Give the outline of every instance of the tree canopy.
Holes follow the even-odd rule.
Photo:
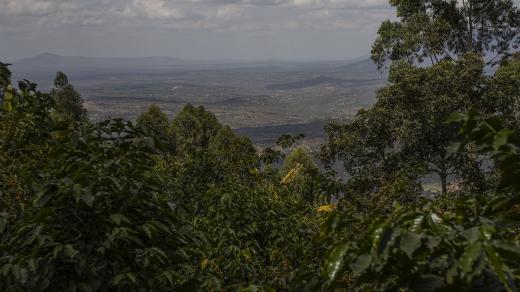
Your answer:
[[[475,291],[519,291],[520,279],[520,77],[518,9],[511,1],[416,1],[390,0],[397,13],[397,22],[383,22],[372,51],[374,61],[380,65],[390,60],[388,84],[377,91],[377,101],[372,107],[360,110],[347,124],[331,123],[325,127],[326,138],[319,155],[305,147],[305,136],[289,132],[263,150],[218,121],[217,117],[203,107],[188,104],[172,117],[153,104],[133,122],[120,119],[90,121],[82,99],[63,72],[56,73],[55,86],[49,93],[40,92],[37,85],[25,80],[13,85],[9,65],[0,62],[0,290],[5,291]],[[434,184],[439,190],[427,191],[426,186]]]
[[[62,72],[57,72],[54,82],[55,87],[50,94],[54,98],[55,104],[54,112],[53,114],[56,120],[64,121],[70,123],[86,122],[88,118],[87,111],[84,107],[83,100],[81,96],[68,81],[68,77]]]
[[[467,53],[475,53],[487,58],[486,63],[493,64],[499,63],[502,58],[507,57],[520,46],[519,30],[520,26],[520,9],[510,0],[464,0],[460,1],[452,0],[421,0],[417,1],[397,0],[389,0],[390,4],[396,9],[397,21],[384,21],[379,28],[378,36],[372,47],[372,58],[381,69],[387,61],[405,60],[411,63],[417,62],[422,63],[427,61],[432,64],[444,60],[456,60],[462,57]]]

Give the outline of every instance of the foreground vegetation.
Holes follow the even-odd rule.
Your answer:
[[[349,178],[344,182],[336,179],[333,172],[319,168],[306,149],[298,146],[302,135],[283,135],[274,146],[258,152],[248,138],[237,135],[202,107],[187,105],[172,121],[156,106],[152,106],[134,122],[112,118],[96,124],[90,123],[80,95],[61,71],[56,75],[55,88],[48,93],[39,92],[36,85],[24,80],[14,88],[7,63],[0,66],[0,291],[154,291],[363,290],[443,291],[448,290],[517,291],[520,284],[520,57],[512,52],[519,46],[520,11],[509,1],[390,1],[398,13],[398,21],[383,23],[372,51],[374,62],[390,68],[389,85],[378,91],[378,102],[370,109],[360,111],[351,124],[328,124],[320,159],[329,166],[340,160]],[[441,193],[431,198],[424,196],[421,182],[432,175],[439,181]],[[483,73],[491,67],[495,74]]]

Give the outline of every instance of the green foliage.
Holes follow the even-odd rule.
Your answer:
[[[483,64],[481,59],[474,55],[467,55],[457,61],[444,61],[429,67],[421,68],[405,63],[397,63],[392,67],[389,78],[390,84],[378,91],[378,100],[373,108],[359,112],[355,120],[349,124],[343,126],[331,124],[326,130],[329,141],[323,148],[323,157],[331,163],[337,158],[343,161],[347,173],[354,177],[357,191],[374,192],[373,186],[381,186],[398,172],[406,172],[408,177],[417,180],[422,176],[433,173],[440,178],[443,194],[447,192],[448,177],[454,176],[464,184],[473,188],[484,188],[479,182],[483,180],[478,163],[470,159],[467,153],[462,153],[447,160],[446,148],[457,135],[457,125],[450,125],[445,123],[452,112],[459,111],[463,112],[483,104],[483,89],[486,79],[482,72]]]
[[[343,212],[331,216],[323,232],[325,240],[335,243],[329,251],[323,271],[328,278],[328,287],[346,287],[360,289],[387,290],[406,289],[425,291],[452,290],[457,289],[476,291],[500,290],[517,291],[520,282],[518,261],[520,257],[520,246],[518,242],[518,232],[520,228],[520,219],[518,208],[520,186],[518,182],[520,166],[517,150],[520,142],[517,132],[504,128],[498,118],[481,118],[472,113],[468,115],[456,114],[451,117],[452,122],[464,122],[460,132],[462,140],[451,147],[452,152],[462,151],[471,144],[476,147],[478,153],[485,154],[494,160],[500,173],[501,193],[464,195],[459,198],[451,198],[449,205],[424,203],[422,208],[399,207],[389,218],[366,217]],[[361,231],[354,239],[343,234],[354,227]],[[367,231],[360,230],[358,226],[371,226]]]
[[[153,104],[147,109],[147,111],[142,114],[138,117],[136,121],[138,126],[145,127],[153,133],[159,136],[165,136],[167,133],[169,125],[169,121],[167,115],[161,111],[161,109],[157,105]]]
[[[4,95],[5,90],[10,83],[11,75],[11,73],[8,67],[11,65],[9,64],[8,64],[0,62],[0,97],[3,97]]]
[[[59,71],[58,71],[54,80],[54,84],[55,88],[62,88],[66,87],[69,83],[68,77],[63,72]]]
[[[168,118],[166,114],[162,112],[160,108],[156,105],[152,104],[149,108],[136,119],[136,125],[142,128],[148,136],[153,137],[156,142],[162,144],[162,146],[167,148],[170,150],[174,150],[174,142],[172,137],[170,137],[169,132],[170,123]]]
[[[293,150],[285,159],[280,171],[282,178],[282,184],[286,185],[292,193],[297,194],[310,203],[316,202],[324,197],[330,197],[337,194],[337,192],[332,190],[326,186],[321,184],[326,182],[325,176],[323,176],[309,152],[304,147],[298,147]]]
[[[390,84],[379,91],[377,104],[369,110],[361,110],[353,121],[346,125],[330,124],[326,129],[328,143],[322,148],[322,156],[329,165],[341,159],[349,178],[346,188],[346,195],[322,227],[321,242],[329,249],[321,272],[328,278],[323,289],[448,291],[455,290],[487,291],[496,290],[517,291],[520,248],[518,241],[519,220],[518,211],[518,140],[516,131],[504,127],[518,128],[518,96],[520,92],[517,57],[508,58],[512,48],[518,48],[520,11],[508,1],[389,1],[397,10],[398,22],[385,21],[382,25],[372,51],[372,58],[381,68],[387,60],[393,61],[389,78]],[[441,181],[442,195],[432,202],[419,197],[421,191],[420,178],[436,172]],[[502,63],[494,75],[485,75],[483,57],[490,57],[486,64],[495,65],[501,57]],[[448,178],[461,187],[458,192],[447,193]],[[465,112],[476,109],[483,117],[473,114],[452,116],[452,112]],[[428,58],[431,66],[416,67]]]
[[[486,212],[478,206],[479,202],[467,200],[459,208],[448,212],[438,213],[428,207],[410,211],[400,210],[387,220],[363,223],[372,226],[355,242],[340,243],[330,250],[325,267],[331,266],[337,268],[324,270],[329,280],[330,287],[346,287],[375,290],[387,290],[410,289],[415,291],[462,290],[480,291],[501,290],[516,291],[518,283],[518,262],[520,255],[520,246],[515,238],[505,238],[501,228],[504,222],[486,218]]]
[[[520,136],[518,132],[505,127],[503,121],[496,117],[484,118],[480,117],[473,111],[468,114],[453,114],[450,119],[452,122],[463,122],[460,132],[462,138],[462,142],[452,145],[452,151],[461,151],[470,145],[474,145],[479,153],[484,154],[493,160],[499,173],[500,179],[499,187],[518,192],[520,191],[520,182],[518,178],[520,177],[520,153],[518,152],[520,148]]]
[[[312,213],[309,206],[298,195],[277,191],[275,185],[257,185],[252,188],[230,181],[224,185],[210,189],[201,199],[201,212],[196,218],[196,228],[204,233],[209,242],[204,259],[201,263],[204,267],[206,281],[202,287],[209,290],[222,288],[238,290],[248,287],[251,283],[265,288],[292,289],[299,287],[308,288],[312,281],[307,275],[318,269],[319,259],[312,249],[312,244],[308,241],[302,243],[301,238],[311,238],[317,229],[317,221],[308,216]]]
[[[301,241],[301,238],[311,238],[317,231],[317,221],[308,215],[313,212],[311,206],[299,196],[280,184],[280,176],[260,170],[260,158],[249,138],[235,135],[230,128],[221,126],[212,114],[199,107],[187,105],[174,120],[169,132],[174,135],[178,149],[173,153],[161,150],[155,155],[157,163],[154,171],[160,173],[167,185],[169,197],[179,205],[186,207],[181,210],[182,217],[193,223],[194,231],[202,238],[198,248],[201,254],[195,267],[198,271],[193,281],[200,288],[206,290],[218,290],[222,289],[237,290],[249,287],[286,289],[302,283],[310,283],[311,279],[301,278],[306,272],[318,276],[319,258],[312,251],[312,241]]]
[[[372,50],[373,58],[381,67],[385,61],[392,60],[388,85],[377,92],[378,102],[370,109],[360,111],[348,125],[331,124],[326,127],[327,140],[320,157],[331,168],[338,159],[344,163],[346,184],[331,171],[325,173],[302,146],[285,155],[304,135],[282,135],[276,145],[259,152],[247,137],[237,136],[201,106],[186,105],[172,121],[154,104],[133,123],[113,118],[97,124],[88,123],[81,96],[59,71],[51,94],[39,93],[36,86],[25,79],[14,89],[7,64],[0,63],[0,290],[5,291],[321,291],[369,290],[436,291],[517,291],[520,280],[520,182],[520,113],[520,68],[518,54],[510,54],[518,45],[519,10],[509,1],[389,1],[397,10],[398,22],[384,22]],[[442,195],[429,199],[421,196],[423,178],[433,173],[441,179]],[[486,64],[494,64],[499,57],[502,61],[495,74],[483,74]],[[432,66],[414,67],[429,57]],[[457,191],[448,191],[449,180],[459,187]]]
[[[300,133],[301,134],[293,135],[285,134],[279,137],[276,144],[281,147],[285,149],[290,147],[292,146],[298,141],[306,137],[304,135]]]
[[[171,126],[171,132],[175,140],[178,154],[189,155],[194,154],[208,146],[212,137],[214,137],[221,128],[221,126],[215,116],[211,113],[206,111],[203,106],[195,107],[189,104],[182,109],[174,119]]]
[[[190,279],[191,270],[181,266],[189,261],[187,250],[194,237],[189,232],[189,226],[175,215],[175,207],[170,204],[161,192],[159,179],[152,174],[153,160],[149,157],[153,151],[153,141],[146,137],[142,137],[131,124],[120,120],[108,120],[98,125],[85,127],[80,130],[62,132],[48,156],[54,158],[37,173],[42,179],[30,201],[31,209],[9,228],[10,234],[4,238],[0,247],[0,281],[3,289],[60,290],[70,289],[75,290],[103,291],[115,289],[127,291],[140,289],[155,290],[181,286]]]
[[[443,60],[455,60],[462,57],[467,53],[476,53],[482,56],[491,56],[488,64],[496,64],[503,58],[509,56],[512,50],[517,49],[520,44],[519,30],[520,24],[520,9],[510,0],[471,0],[465,1],[423,0],[417,1],[389,0],[390,4],[396,8],[397,21],[384,21],[379,28],[378,36],[372,47],[372,58],[381,69],[387,61],[395,61],[402,60],[412,63],[422,63],[426,60],[433,64]]]
[[[8,80],[3,100],[4,106],[0,111],[0,166],[0,210],[8,213],[11,218],[19,217],[26,207],[28,198],[34,190],[34,184],[41,180],[34,174],[48,163],[48,153],[53,144],[53,138],[49,128],[54,127],[54,122],[49,115],[53,105],[52,99],[46,94],[42,94],[36,90],[36,85],[25,81],[19,83],[19,90],[14,89]]]
[[[55,108],[53,114],[54,119],[70,123],[79,123],[88,121],[88,117],[87,112],[83,105],[83,100],[81,96],[68,81],[68,77],[62,72],[58,72],[54,81],[55,87],[50,93],[55,101]]]
[[[503,120],[509,128],[520,129],[520,55],[516,54],[518,56],[507,59],[500,67],[490,80],[488,93],[485,99],[486,102],[485,107],[488,112],[492,112]]]
[[[208,149],[211,162],[215,167],[215,171],[221,180],[225,179],[226,174],[231,174],[240,178],[244,182],[252,177],[252,172],[259,167],[257,152],[249,138],[244,136],[236,136],[228,126],[222,127],[210,141]]]
[[[285,154],[281,151],[277,150],[272,147],[268,147],[264,149],[263,149],[260,155],[260,159],[263,163],[267,165],[271,165],[281,161],[285,156]]]
[[[292,170],[298,169],[302,172],[311,171],[317,169],[317,165],[316,164],[309,153],[306,149],[302,147],[298,147],[291,152],[285,159],[280,171],[283,176],[286,176]]]

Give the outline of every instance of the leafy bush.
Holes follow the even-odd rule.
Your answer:
[[[486,154],[495,161],[497,167],[500,171],[500,188],[498,193],[479,194],[462,196],[458,200],[452,199],[450,206],[425,203],[424,207],[413,209],[402,207],[389,218],[363,218],[357,221],[358,225],[371,227],[354,240],[344,240],[349,237],[341,237],[341,232],[348,232],[353,221],[351,215],[337,214],[331,218],[325,230],[335,243],[334,248],[330,249],[324,267],[324,272],[329,280],[328,287],[345,287],[361,289],[387,290],[406,289],[425,291],[452,290],[457,289],[476,291],[502,290],[517,291],[520,283],[520,247],[518,240],[520,225],[518,172],[520,168],[518,150],[520,145],[517,133],[503,127],[497,118],[482,119],[472,113],[468,115],[454,115],[450,120],[464,123],[460,132],[463,140],[451,148],[460,151],[470,144],[475,145],[479,153]]]
[[[110,290],[159,290],[168,287],[180,287],[188,282],[193,271],[189,267],[189,251],[195,239],[187,223],[175,215],[177,206],[162,195],[160,179],[151,172],[154,161],[149,157],[153,152],[153,144],[151,139],[140,135],[132,124],[121,120],[108,120],[98,125],[85,127],[79,130],[62,132],[48,156],[53,158],[38,174],[42,180],[31,200],[32,208],[11,226],[7,226],[8,234],[3,234],[0,249],[0,281],[2,289],[61,290],[103,291]]]

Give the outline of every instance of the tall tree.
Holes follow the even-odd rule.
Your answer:
[[[10,83],[11,73],[8,67],[9,67],[9,64],[7,64],[0,62],[0,97],[4,98],[3,97],[4,93],[7,87]]]
[[[496,72],[489,82],[489,86],[486,98],[486,105],[485,105],[489,112],[502,118],[508,127],[516,129],[520,129],[520,53],[516,53],[515,55],[505,61]]]
[[[137,125],[145,127],[150,130],[160,135],[165,135],[168,129],[169,125],[169,121],[167,115],[163,112],[161,110],[157,105],[153,104],[149,106],[146,112],[142,113],[137,119]]]
[[[344,158],[350,175],[383,175],[412,167],[414,173],[419,174],[436,173],[440,180],[443,194],[446,194],[449,177],[455,175],[461,178],[471,175],[478,177],[478,166],[465,157],[447,158],[447,148],[457,135],[457,126],[447,125],[446,121],[452,112],[465,111],[482,103],[482,85],[485,81],[482,61],[478,56],[469,55],[455,62],[445,60],[431,67],[421,68],[402,62],[393,66],[389,77],[390,85],[378,91],[378,100],[372,109],[360,113],[353,125],[361,124],[361,126],[349,127],[349,133],[340,128],[329,128],[328,134],[331,143],[327,151],[333,155]]]
[[[444,59],[456,60],[469,52],[476,53],[488,58],[487,64],[496,64],[502,58],[507,56],[520,45],[520,11],[511,0],[419,0],[415,1],[403,0],[390,0],[390,4],[397,9],[397,21],[388,20],[382,23],[379,29],[377,38],[372,47],[372,58],[381,69],[387,61],[405,60],[412,63],[416,62],[421,63],[426,60],[432,63],[436,63]]]
[[[55,101],[55,110],[53,115],[55,119],[62,121],[78,123],[79,122],[83,122],[88,120],[88,114],[83,104],[83,99],[78,91],[76,91],[73,86],[69,83],[68,78],[64,73],[60,71],[56,75],[54,82],[55,88],[50,92]]]
[[[140,127],[157,142],[162,144],[168,151],[173,151],[174,147],[174,143],[173,138],[169,135],[169,131],[170,123],[167,115],[156,105],[152,103],[149,107],[146,112],[144,112],[137,118],[136,123]]]
[[[331,162],[338,158],[342,159],[353,184],[367,192],[378,192],[381,185],[399,171],[409,173],[404,177],[419,176],[433,173],[439,176],[442,193],[446,194],[449,177],[454,177],[468,187],[480,189],[484,187],[478,161],[467,156],[459,155],[456,159],[447,157],[447,147],[457,134],[456,127],[445,123],[451,112],[468,110],[474,108],[481,112],[490,113],[502,112],[512,118],[514,110],[509,107],[518,107],[505,96],[518,96],[518,89],[515,85],[515,65],[504,65],[490,83],[483,71],[484,66],[506,60],[520,44],[520,11],[511,1],[449,0],[422,0],[418,1],[390,0],[390,4],[395,7],[398,21],[383,21],[372,49],[372,58],[380,68],[390,61],[390,84],[377,92],[378,101],[371,109],[359,112],[355,120],[348,125],[330,125],[327,130],[329,142],[323,149],[323,156]],[[428,60],[430,66],[416,66]]]
[[[1,63],[0,61],[0,99],[2,102],[0,108],[0,110],[3,110],[8,111],[12,109],[12,98],[13,98],[11,90],[12,90],[11,81],[11,72],[8,67],[9,67],[9,64]]]
[[[230,127],[224,126],[217,132],[216,136],[212,137],[208,149],[210,158],[216,170],[217,175],[222,179],[229,175],[233,175],[242,180],[245,181],[251,177],[251,171],[259,166],[257,152],[251,141],[248,137],[235,135]]]
[[[215,136],[222,127],[216,118],[215,115],[205,110],[203,106],[194,107],[193,105],[187,104],[177,115],[173,121],[170,130],[176,142],[178,154],[189,154],[205,148],[209,145],[211,138]]]
[[[318,168],[311,155],[308,150],[303,147],[298,147],[291,152],[285,159],[283,164],[280,170],[282,175],[285,176],[295,169],[299,169],[303,172],[317,169]]]

